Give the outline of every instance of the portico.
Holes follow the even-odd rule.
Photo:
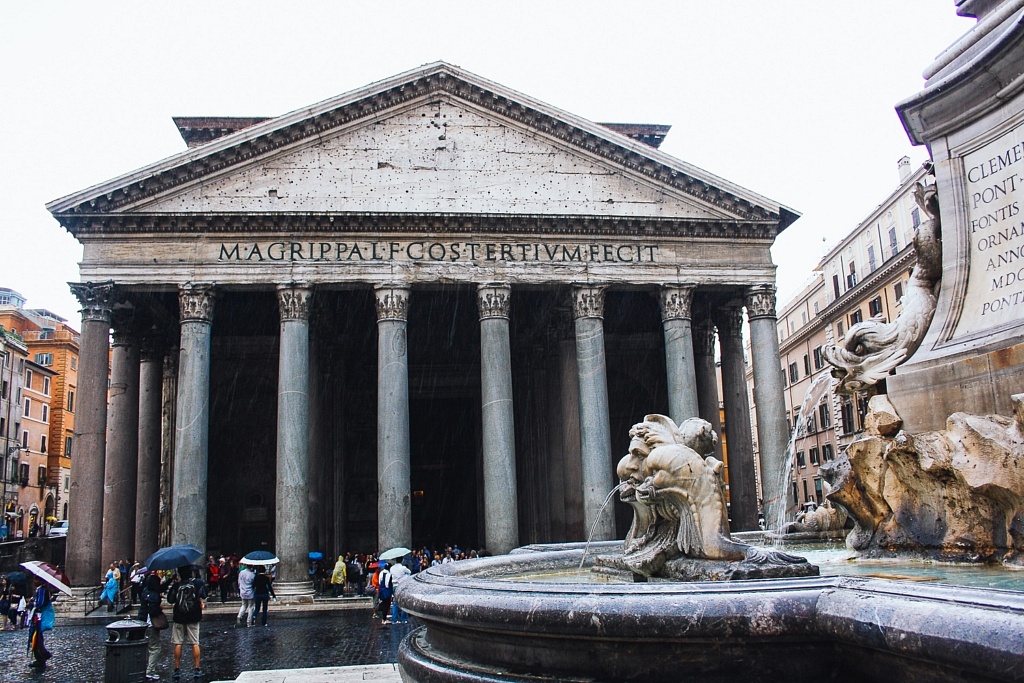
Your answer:
[[[438,62],[278,118],[222,124],[223,133],[172,158],[52,203],[47,208],[86,247],[76,291],[84,309],[79,394],[84,416],[72,473],[73,499],[94,507],[73,510],[67,570],[75,584],[92,583],[111,549],[139,542],[104,512],[101,525],[78,522],[111,501],[140,521],[158,519],[159,498],[140,484],[152,481],[153,453],[172,451],[171,538],[215,552],[244,552],[264,545],[283,557],[279,577],[301,591],[307,550],[334,552],[456,542],[504,553],[522,543],[620,537],[629,522],[599,508],[611,490],[627,427],[650,412],[666,412],[676,420],[720,413],[714,359],[721,357],[734,531],[756,525],[757,497],[742,350],[744,310],[759,321],[754,366],[759,424],[773,424],[772,391],[782,400],[775,336],[764,333],[774,317],[772,241],[797,215],[785,207],[680,161],[609,127],[581,119],[447,64]],[[153,397],[174,392],[175,428],[154,442]],[[127,388],[102,415],[110,326],[115,330],[114,377]],[[778,429],[761,433],[761,458],[782,458],[787,435]],[[159,356],[177,368],[160,393],[153,386]],[[103,496],[127,471],[140,487]]]

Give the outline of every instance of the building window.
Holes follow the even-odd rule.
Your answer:
[[[819,422],[822,429],[826,429],[830,427],[830,412],[828,403],[824,402],[818,405]]]
[[[890,227],[888,232],[890,252],[890,256],[895,256],[898,251],[898,246],[896,228],[894,227]]]
[[[25,371],[25,384],[26,388],[31,389],[33,384],[33,371],[29,369]]]
[[[801,317],[802,325],[806,325],[808,321],[808,316],[806,311],[801,311]]]
[[[37,480],[38,486],[42,487],[46,485],[46,466],[39,466],[37,472]]]
[[[804,451],[798,451],[796,455],[797,460],[797,464],[799,468],[805,468],[806,466],[805,454]]]
[[[903,296],[903,288],[902,281],[898,281],[893,285],[895,298],[899,303]]]
[[[912,226],[916,229],[921,223],[920,212],[919,208],[915,208],[911,210]]]
[[[50,377],[44,377],[43,379],[42,394],[49,396],[50,394]]]
[[[45,454],[47,451],[47,435],[41,435],[40,440],[40,452]]]
[[[805,427],[806,433],[811,434],[816,433],[817,429],[815,417],[813,412],[805,418]]]
[[[815,496],[818,503],[821,504],[823,501],[823,497],[822,482],[821,478],[814,478],[814,484]]]
[[[27,430],[22,432],[22,438],[21,442],[22,444],[22,448],[28,450],[29,448],[29,433]]]
[[[74,390],[68,390],[67,408],[67,412],[74,412],[74,404],[75,394]]]
[[[842,424],[844,434],[852,434],[855,430],[854,417],[854,413],[852,401],[848,398],[843,398],[841,406],[841,413],[843,425]]]
[[[824,444],[822,447],[822,456],[825,462],[831,462],[834,458],[833,448],[831,444]]]
[[[72,370],[77,370],[77,358],[76,356],[72,356],[70,360],[70,365]]]
[[[6,380],[2,382],[2,387],[0,387],[0,398],[6,400],[9,395],[9,384]]]
[[[837,300],[841,296],[839,275],[833,275],[833,285],[834,295]]]
[[[805,372],[805,376],[811,375],[811,367],[810,356],[807,354],[803,354],[803,361]]]
[[[797,484],[794,480],[792,483],[792,500],[791,504],[794,506],[798,504],[798,491]]]
[[[875,271],[877,267],[876,257],[874,247],[874,245],[868,245],[867,249],[868,263],[868,269],[869,273]]]
[[[70,491],[69,490],[70,482],[70,478],[67,476],[65,476],[63,482],[63,490],[66,492]]]
[[[29,480],[29,463],[21,463],[19,472],[20,476],[20,482],[22,486],[28,486]]]
[[[862,313],[860,309],[856,309],[853,313],[850,314],[850,326],[852,326],[862,322]]]
[[[25,398],[24,402],[24,406],[23,417],[27,418],[31,418],[31,399]]]
[[[809,459],[811,464],[816,465],[820,464],[819,455],[819,449],[816,447],[809,449]]]
[[[852,261],[849,265],[849,273],[847,276],[847,289],[851,289],[855,287],[857,283],[857,279],[855,265]]]
[[[70,458],[72,455],[73,437],[67,435],[65,443],[65,450],[64,457]]]
[[[803,499],[805,503],[808,502],[808,489],[807,482],[806,480],[802,480],[803,495]]]
[[[795,383],[799,381],[799,368],[796,362],[790,364],[789,368],[790,382]]]
[[[787,374],[785,368],[780,368],[780,372],[782,376],[782,383],[784,387],[788,387],[788,379]]]
[[[814,368],[816,371],[822,369],[825,363],[823,355],[823,346],[818,346],[813,349]]]
[[[44,404],[42,407],[42,422],[48,423],[48,416],[49,406]]]
[[[37,364],[46,367],[53,366],[53,353],[40,353],[35,355],[34,359]]]
[[[837,337],[841,339],[844,335],[844,324],[842,321],[838,321],[837,324]]]
[[[882,312],[882,301],[880,295],[870,300],[869,305],[869,314],[872,316],[880,315]]]
[[[859,424],[863,425],[868,408],[868,402],[867,397],[858,394],[857,399],[857,410],[858,412]]]

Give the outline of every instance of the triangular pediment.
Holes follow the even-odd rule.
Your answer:
[[[780,205],[608,129],[536,101],[444,63],[427,66],[304,109],[254,125],[135,172],[51,203],[47,208],[74,234],[92,228],[170,216],[294,215],[341,216],[363,215],[570,216],[582,218],[650,219],[722,224],[757,224],[773,234],[797,217]]]

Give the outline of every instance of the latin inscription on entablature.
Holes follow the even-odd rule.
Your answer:
[[[598,263],[658,263],[659,245],[605,242],[519,242],[422,240],[406,241],[308,241],[221,242],[215,261],[245,263],[280,262],[355,262],[372,261],[413,262],[424,261],[447,262],[463,262]]]

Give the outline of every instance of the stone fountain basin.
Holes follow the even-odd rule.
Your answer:
[[[581,562],[582,549],[531,552],[452,563],[426,570],[404,581],[397,591],[398,603],[421,624],[400,645],[399,661],[404,681],[437,682],[565,680],[569,681],[887,681],[1024,681],[1024,593],[866,578],[826,577],[706,583],[559,583],[515,581],[513,577],[571,570]]]

